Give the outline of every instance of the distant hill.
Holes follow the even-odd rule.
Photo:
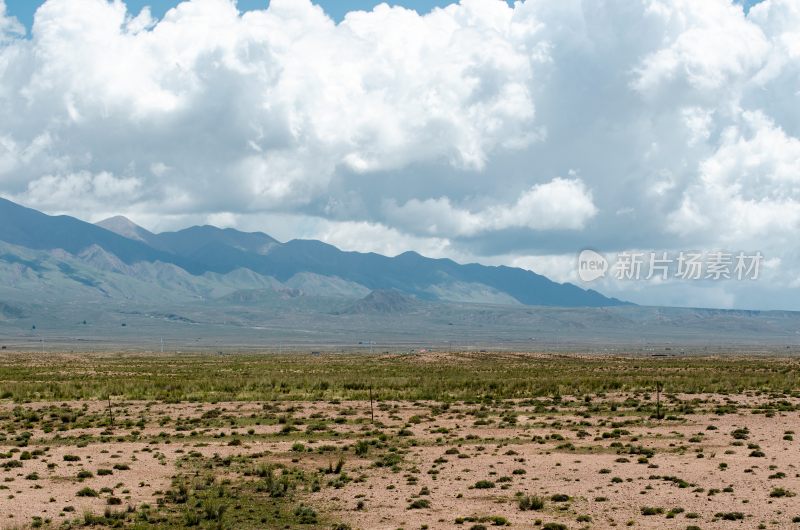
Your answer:
[[[412,311],[420,305],[418,301],[399,292],[394,290],[380,290],[373,291],[363,298],[357,301],[342,311],[343,314],[381,314],[404,313]]]
[[[155,276],[160,290],[202,297],[223,296],[237,290],[262,289],[266,286],[286,290],[295,289],[303,295],[360,298],[371,291],[374,299],[362,300],[366,307],[373,302],[375,310],[389,310],[401,295],[421,300],[570,307],[602,307],[624,305],[621,301],[566,283],[557,283],[530,271],[508,267],[492,267],[476,264],[463,265],[448,259],[430,259],[410,251],[391,258],[373,253],[346,252],[323,242],[311,240],[294,240],[282,243],[261,232],[250,233],[210,226],[197,226],[178,231],[155,234],[120,216],[109,218],[95,225],[67,216],[51,216],[0,198],[0,241],[23,248],[39,251],[64,251],[80,262],[68,264],[73,273],[61,271],[65,281],[77,281],[85,287],[101,291],[106,297],[114,297],[119,290],[136,295],[120,276],[109,276],[110,272],[142,281]],[[249,270],[244,284],[228,275],[242,273]],[[10,263],[20,256],[5,258]]]

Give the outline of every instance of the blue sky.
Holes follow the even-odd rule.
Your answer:
[[[447,5],[454,2],[451,0],[318,0],[314,3],[322,5],[326,12],[337,20],[341,20],[347,12],[355,10],[368,10],[384,1],[393,5],[400,5],[417,10],[422,13],[430,11],[434,7]],[[43,0],[6,0],[7,9],[10,15],[14,16],[27,27],[30,28],[36,10]],[[131,12],[138,12],[143,6],[150,6],[153,15],[159,18],[169,9],[180,2],[173,0],[125,0]],[[238,0],[238,5],[241,10],[260,9],[269,4],[267,0]]]

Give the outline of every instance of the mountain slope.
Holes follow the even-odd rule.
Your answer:
[[[419,303],[413,299],[395,290],[376,290],[344,309],[341,313],[346,314],[384,314],[407,313],[419,307]]]
[[[124,237],[151,245],[155,238],[154,234],[132,222],[131,220],[123,216],[115,216],[96,223],[96,225]]]
[[[109,231],[101,227],[67,216],[49,216],[38,211],[21,206],[5,199],[0,198],[0,241],[36,250],[62,249],[74,255],[95,244],[113,254],[126,263],[134,263],[140,261],[169,261],[180,265],[174,258],[140,241],[136,241]]]
[[[493,267],[476,264],[462,265],[448,259],[433,259],[424,257],[414,252],[408,252],[392,258],[371,253],[346,252],[324,243],[316,241],[293,240],[276,248],[266,256],[261,264],[250,264],[257,270],[262,266],[278,279],[283,280],[300,271],[338,277],[361,284],[373,290],[395,289],[425,298],[447,298],[440,293],[437,297],[432,287],[455,281],[484,285],[497,291],[506,293],[521,303],[527,305],[564,306],[587,306],[591,307],[621,305],[619,300],[608,298],[593,290],[585,290],[571,284],[559,284],[530,271],[507,267]]]
[[[625,303],[568,283],[560,284],[527,270],[508,267],[492,267],[475,264],[462,265],[448,259],[430,259],[411,251],[392,258],[371,253],[348,252],[319,241],[297,239],[282,244],[264,233],[249,233],[209,226],[198,226],[175,232],[154,234],[121,217],[107,219],[97,226],[66,216],[49,216],[0,198],[0,241],[36,250],[62,249],[74,256],[81,256],[86,264],[123,274],[140,274],[128,266],[143,262],[173,265],[194,276],[210,274],[224,275],[244,269],[263,277],[273,278],[280,282],[303,283],[302,290],[310,295],[349,294],[355,297],[369,291],[395,290],[425,300],[441,300],[570,307],[595,307],[621,305]]]

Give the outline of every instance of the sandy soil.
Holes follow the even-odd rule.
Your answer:
[[[348,402],[173,404],[136,402],[114,403],[115,429],[90,426],[47,432],[34,420],[22,429],[13,421],[16,405],[5,401],[0,406],[7,438],[0,442],[0,464],[19,459],[22,451],[43,452],[21,462],[21,467],[0,468],[0,526],[26,525],[35,515],[57,523],[91,510],[101,514],[111,496],[121,499],[121,508],[155,502],[170,485],[179,458],[191,450],[207,456],[267,452],[271,461],[296,464],[312,470],[329,464],[330,455],[308,452],[300,458],[291,450],[293,442],[302,441],[312,449],[322,444],[346,448],[359,439],[373,440],[375,428],[386,435],[382,450],[371,446],[367,455],[348,454],[345,471],[353,480],[338,488],[325,488],[308,496],[307,501],[336,519],[365,530],[469,528],[485,517],[501,516],[517,528],[534,528],[534,522],[559,522],[570,528],[602,528],[625,527],[661,529],[710,528],[797,528],[800,505],[800,445],[791,431],[800,429],[800,414],[795,410],[765,414],[761,407],[787,403],[786,410],[800,406],[800,400],[781,396],[755,395],[674,395],[664,404],[668,414],[689,403],[695,412],[661,420],[650,419],[625,401],[650,402],[653,395],[616,394],[593,399],[589,404],[565,396],[559,404],[548,400],[485,405],[457,403],[442,411],[435,403],[381,402],[375,408],[375,425],[370,423],[369,402]],[[107,402],[29,403],[20,407],[44,417],[57,407],[97,418],[109,413]],[[300,433],[286,440],[276,435],[282,426],[265,416],[288,415],[300,421]],[[340,416],[347,420],[341,423],[330,421],[324,434],[304,437],[303,425]],[[545,501],[543,510],[519,510],[518,494],[541,497]],[[374,461],[395,447],[402,458],[395,468],[377,467]],[[714,514],[742,512],[745,521],[727,521]],[[76,496],[86,486],[103,493],[97,498]],[[16,440],[23,430],[32,433],[28,445],[20,448]],[[615,411],[591,409],[612,402],[621,404]],[[643,515],[645,506],[660,509],[663,513]],[[550,500],[555,493],[568,496],[566,503]],[[242,438],[243,446],[229,446],[230,437]],[[429,506],[409,508],[417,500],[428,500]],[[717,406],[734,406],[726,414],[717,414]],[[91,478],[78,479],[80,470],[91,471]],[[112,469],[111,475],[98,476],[97,469]],[[488,481],[491,487],[476,488],[478,481]],[[78,456],[79,461],[65,461],[64,455]],[[127,464],[128,470],[114,469],[114,464]]]

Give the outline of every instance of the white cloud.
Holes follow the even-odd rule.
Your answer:
[[[386,204],[387,215],[396,225],[405,227],[416,232],[433,235],[468,236],[511,228],[526,228],[534,230],[581,230],[588,220],[596,215],[597,209],[593,203],[591,193],[580,179],[556,178],[547,183],[535,185],[523,192],[513,204],[492,205],[476,212],[453,206],[447,197],[423,200],[413,199],[400,206],[391,201]]]
[[[109,206],[136,200],[142,184],[140,180],[134,177],[117,177],[110,173],[106,172],[95,174],[85,171],[66,175],[47,175],[29,183],[26,192],[19,197],[14,197],[32,207],[52,211],[84,211],[93,212],[99,209],[105,211]]]
[[[453,257],[454,253],[449,240],[445,238],[425,238],[410,236],[397,230],[378,223],[360,222],[334,222],[324,221],[313,233],[314,238],[323,240],[345,250],[363,252],[374,252],[390,256],[394,256],[410,250],[416,251],[430,257]]]
[[[676,0],[669,2],[654,1],[646,3],[645,16],[652,17],[665,27],[670,37],[667,45],[648,55],[637,69],[634,85],[637,89],[645,92],[653,90],[669,90],[675,83],[684,82],[690,87],[701,91],[718,89],[730,84],[744,81],[762,65],[770,49],[769,44],[760,28],[747,20],[740,5],[729,2],[713,1]]]
[[[91,168],[119,172],[133,162],[144,169],[156,161],[177,169],[172,178],[185,189],[197,188],[194,199],[199,209],[209,206],[203,195],[222,187],[229,202],[252,210],[307,203],[322,194],[338,166],[362,173],[395,169],[419,162],[441,162],[469,170],[483,169],[490,154],[499,149],[520,149],[538,137],[529,129],[535,110],[530,89],[535,65],[546,58],[535,41],[518,39],[511,21],[514,12],[501,2],[471,1],[421,17],[412,11],[381,5],[373,13],[354,13],[338,26],[308,0],[274,0],[268,9],[239,15],[232,0],[194,0],[181,3],[155,24],[146,10],[135,16],[126,11],[125,3],[100,0],[49,0],[37,11],[32,40],[3,50],[4,59],[20,63],[3,79],[11,122],[20,122],[33,109],[32,123],[10,132],[18,144],[26,141],[24,130],[36,126],[50,131],[60,150],[89,157],[74,161],[70,170]],[[44,160],[41,167],[27,167],[29,172],[53,170]]]
[[[682,115],[686,126],[690,132],[689,145],[695,145],[707,141],[710,137],[713,124],[713,110],[700,107],[687,107],[682,110]]]
[[[383,4],[368,12],[353,12],[337,25],[309,0],[272,0],[268,9],[238,13],[233,0],[188,0],[155,21],[148,11],[129,13],[121,0],[47,0],[39,10],[29,39],[0,3],[0,194],[52,212],[67,212],[91,219],[118,212],[163,228],[211,220],[282,236],[322,237],[347,248],[397,253],[409,248],[439,256],[534,265],[539,258],[550,271],[583,247],[669,249],[689,245],[767,250],[778,265],[769,287],[786,286],[800,278],[800,255],[791,247],[800,224],[797,166],[800,131],[800,6],[796,0],[766,0],[745,13],[734,0],[524,1],[468,0],[425,14]],[[738,304],[743,298],[720,288],[706,297]]]
[[[744,113],[741,125],[728,128],[723,133],[720,145],[714,154],[700,163],[698,180],[685,191],[680,207],[670,216],[669,229],[681,235],[706,243],[719,242],[729,244],[748,245],[752,248],[767,246],[778,252],[781,246],[791,244],[800,225],[800,139],[790,136],[761,113]]]

